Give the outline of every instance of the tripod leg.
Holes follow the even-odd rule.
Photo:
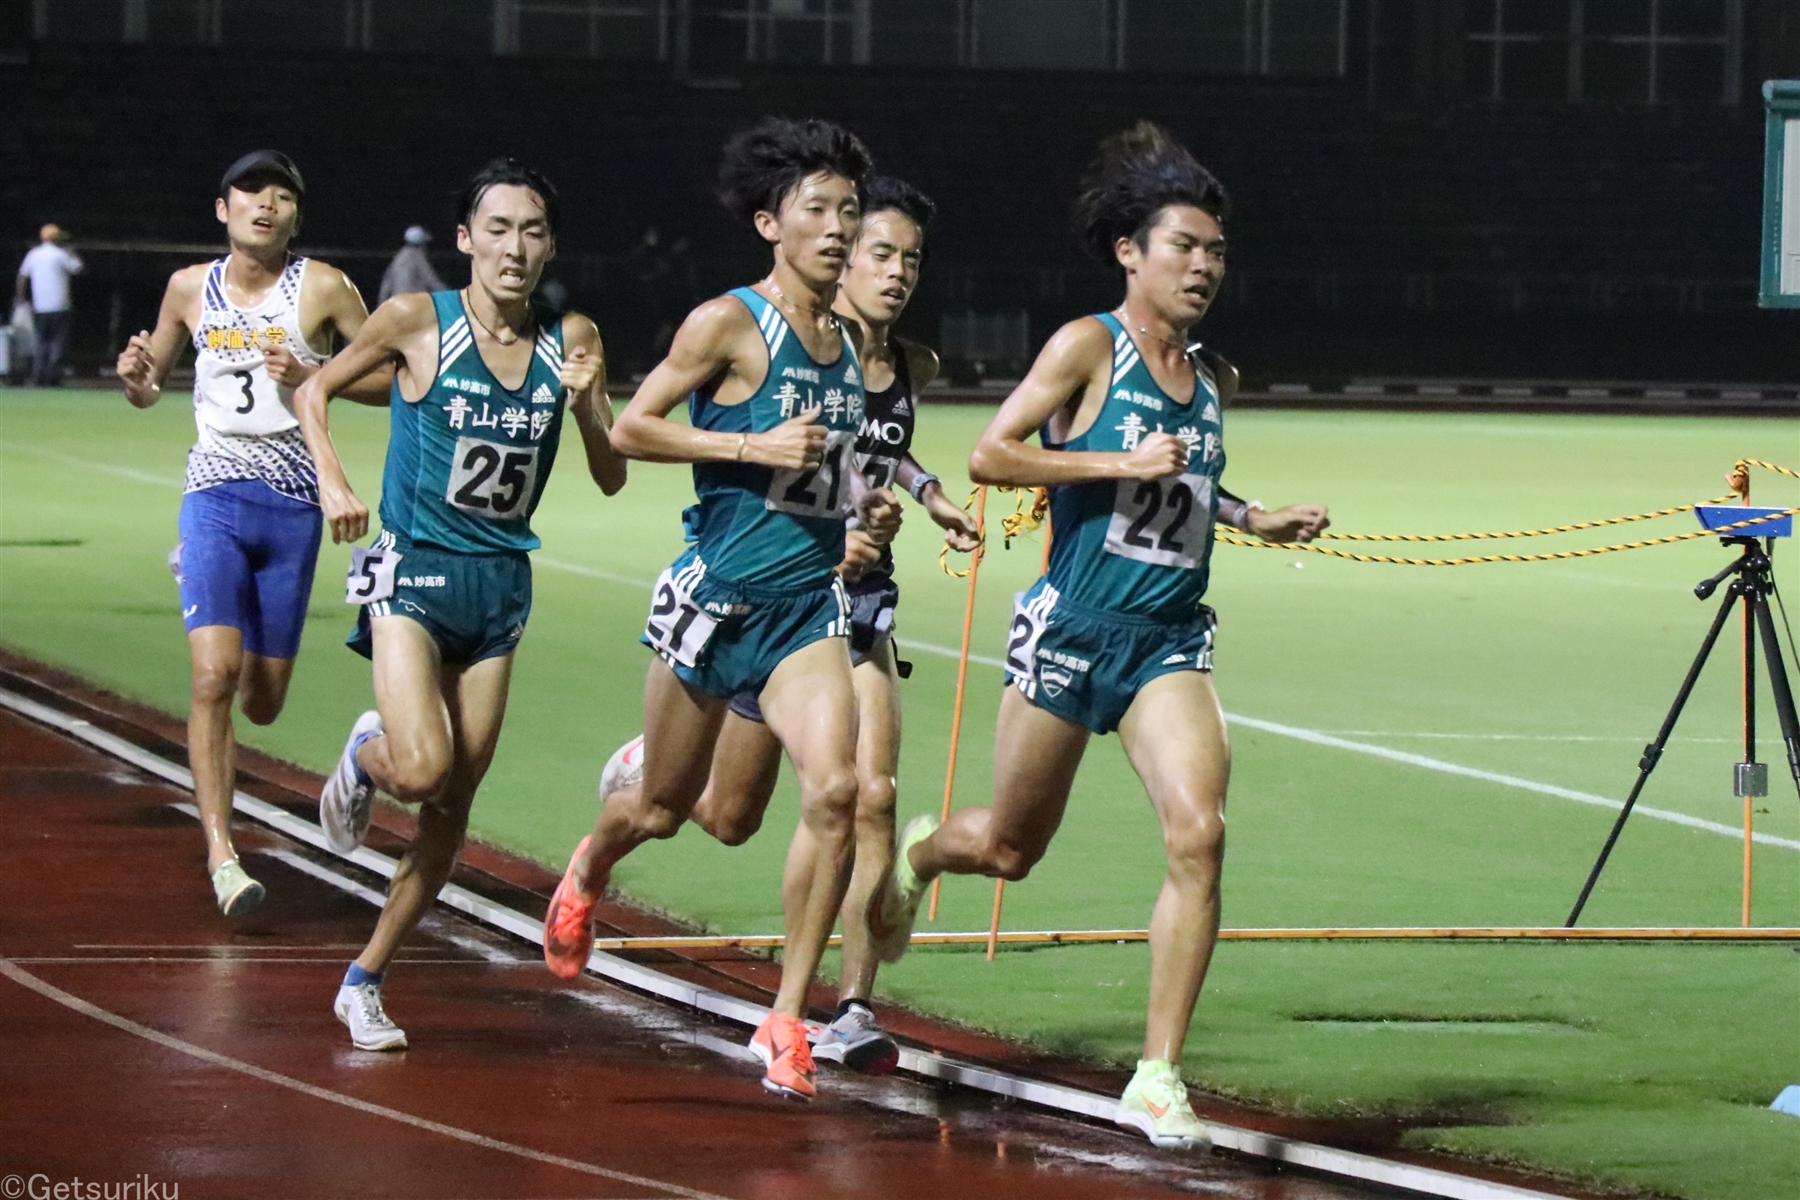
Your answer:
[[[1759,593],[1751,601],[1763,645],[1765,659],[1791,774],[1800,790],[1800,716],[1796,712],[1795,701],[1766,596]]]
[[[1669,738],[1732,609],[1742,591],[1741,580],[1734,580],[1727,590],[1719,609],[1655,739],[1645,750],[1639,764],[1639,774],[1616,819],[1565,925],[1568,929],[1575,926],[1641,792],[1660,759]]]

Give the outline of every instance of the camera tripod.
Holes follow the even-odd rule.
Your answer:
[[[1705,601],[1729,578],[1720,607],[1654,741],[1647,746],[1639,763],[1639,773],[1565,924],[1573,929],[1642,791],[1660,759],[1682,711],[1730,615],[1740,598],[1744,605],[1745,635],[1743,650],[1744,708],[1744,760],[1735,765],[1735,794],[1741,797],[1767,796],[1767,766],[1755,760],[1755,649],[1759,636],[1789,766],[1796,785],[1800,790],[1800,722],[1768,599],[1777,592],[1771,561],[1774,539],[1761,543],[1753,536],[1722,537],[1723,544],[1740,547],[1740,554],[1729,566],[1693,587],[1697,597]]]

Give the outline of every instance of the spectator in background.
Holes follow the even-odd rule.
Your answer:
[[[397,252],[384,273],[379,292],[379,303],[384,303],[395,295],[413,293],[427,293],[448,290],[430,263],[425,248],[432,238],[423,226],[413,225],[404,232],[404,246]]]
[[[17,279],[16,298],[30,301],[35,339],[35,354],[30,384],[45,387],[59,386],[72,320],[70,278],[84,269],[81,259],[63,244],[67,237],[55,223],[47,223],[40,229],[40,244],[25,255]]]

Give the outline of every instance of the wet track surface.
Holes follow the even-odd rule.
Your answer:
[[[1162,1155],[1129,1136],[912,1079],[867,1080],[827,1067],[819,1100],[805,1107],[766,1097],[736,1027],[710,1022],[591,978],[566,986],[548,976],[534,948],[439,910],[390,972],[385,1001],[414,1046],[400,1055],[356,1052],[330,1011],[337,980],[371,926],[381,881],[252,825],[238,835],[246,866],[269,887],[270,900],[251,918],[229,924],[214,910],[188,794],[8,712],[0,717],[0,935],[6,978],[0,980],[0,1172],[50,1180],[162,1180],[189,1196],[645,1197],[1216,1196],[1263,1200],[1310,1200],[1375,1195],[1222,1157]]]

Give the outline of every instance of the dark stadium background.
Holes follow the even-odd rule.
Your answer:
[[[90,264],[77,286],[76,371],[95,374],[132,330],[152,324],[163,279],[196,251],[146,248],[218,242],[210,202],[221,166],[249,148],[270,144],[294,154],[310,182],[303,247],[338,259],[371,295],[407,224],[430,227],[441,273],[459,283],[449,198],[460,177],[499,152],[540,164],[563,189],[565,218],[554,277],[601,324],[617,369],[643,370],[670,312],[763,271],[765,252],[710,199],[715,152],[730,132],[764,113],[830,116],[863,134],[882,168],[911,178],[941,203],[925,281],[906,324],[947,350],[957,379],[1008,375],[1062,319],[1112,302],[1114,285],[1068,234],[1067,206],[1078,172],[1099,136],[1145,115],[1166,123],[1224,178],[1236,199],[1227,294],[1201,331],[1260,384],[1376,376],[1769,382],[1800,377],[1800,338],[1755,302],[1762,180],[1762,79],[1800,74],[1800,0],[640,0],[35,0],[10,6],[0,80],[0,245],[16,260],[46,219],[64,224]],[[639,246],[649,226],[662,238],[654,254]]]

